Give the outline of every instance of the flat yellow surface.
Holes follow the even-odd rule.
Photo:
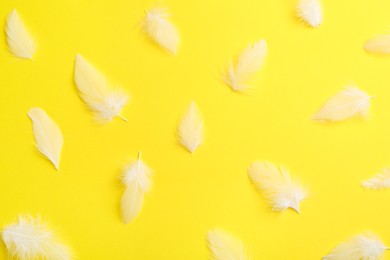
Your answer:
[[[390,164],[390,57],[366,54],[362,47],[365,40],[390,29],[390,2],[386,0],[357,1],[353,0],[323,0],[324,24],[318,29],[307,28],[294,17],[294,0],[210,0],[164,0],[183,40],[178,55],[171,56],[149,42],[138,30],[137,24],[146,9],[156,2],[119,0],[110,1],[74,0],[50,1],[1,0],[0,5],[0,28],[4,27],[6,15],[15,7],[39,45],[33,62],[15,58],[8,51],[3,33],[0,42],[0,145],[0,226],[15,221],[18,214],[27,213],[41,216],[54,226],[62,238],[70,243],[79,259],[208,259],[208,253],[205,241],[206,231],[214,227],[226,229],[244,241],[257,259],[287,259],[306,260],[319,259],[340,241],[365,230],[370,230],[380,235],[385,243],[390,244],[390,191],[364,191],[358,182]],[[97,125],[78,96],[73,83],[74,57],[78,52],[115,82],[119,82],[133,97],[123,112],[130,122],[117,119],[104,126]],[[310,199],[303,202],[301,216],[290,210],[280,213],[271,212],[262,196],[257,193],[247,178],[247,167],[253,160],[267,160],[284,165],[310,189]],[[254,95],[242,95],[232,92],[219,78],[220,69],[249,43],[263,38],[268,41],[269,53]],[[123,188],[119,180],[122,166],[130,159],[136,157],[139,150],[143,152],[143,158],[154,171],[154,187],[147,196],[140,216],[128,226],[121,223],[119,203]],[[314,124],[309,118],[331,96],[352,82],[370,95],[374,95],[368,121],[356,119],[330,125]],[[35,150],[31,124],[26,112],[34,105],[43,108],[61,127],[65,141],[59,172]],[[192,99],[197,103],[205,118],[206,142],[192,155],[179,146],[175,137],[177,122],[183,110]],[[0,249],[0,259],[7,259],[3,245]]]

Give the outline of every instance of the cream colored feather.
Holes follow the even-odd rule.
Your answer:
[[[33,125],[33,132],[37,148],[42,155],[51,161],[57,170],[59,170],[60,158],[62,148],[63,144],[63,137],[60,129],[56,123],[47,115],[45,111],[40,108],[31,108],[28,113],[29,116],[32,121]]]
[[[204,137],[203,121],[204,121],[200,111],[195,103],[196,102],[191,102],[188,108],[185,112],[180,121],[178,126],[177,135],[179,141],[188,151],[192,153],[202,144]]]
[[[322,260],[378,260],[382,259],[384,252],[388,249],[376,235],[370,233],[366,234],[361,234],[352,238],[349,240],[340,244],[333,249],[330,253],[322,258]]]
[[[383,168],[380,172],[371,178],[366,180],[361,183],[364,188],[371,189],[385,189],[390,188],[390,167],[386,167],[388,168]]]
[[[36,259],[59,260],[69,260],[73,258],[71,251],[68,247],[63,244],[59,240],[55,235],[40,219],[36,218],[35,219],[28,215],[24,216],[22,215],[18,217],[18,222],[4,227],[2,231],[2,238],[5,245],[11,258],[25,260]]]
[[[390,34],[386,34],[388,35],[379,35],[366,41],[364,45],[364,49],[368,52],[383,54],[390,54]]]
[[[244,92],[251,88],[249,84],[253,79],[255,74],[260,70],[265,60],[267,52],[267,46],[266,41],[263,39],[253,44],[249,44],[245,49],[239,56],[236,62],[231,61],[228,67],[222,76],[225,83],[231,87],[234,91],[239,92]]]
[[[123,222],[126,224],[134,220],[139,214],[143,206],[144,194],[149,191],[152,185],[151,174],[152,176],[152,171],[141,159],[141,153],[139,152],[138,160],[129,164],[125,169],[122,181],[126,187],[126,188],[121,200],[121,210]]]
[[[273,211],[281,211],[290,208],[300,213],[300,202],[307,197],[307,192],[298,181],[291,178],[288,172],[284,167],[275,165],[271,163],[263,161],[261,162],[253,162],[248,169],[248,176],[257,189],[265,195]]]
[[[297,7],[297,14],[298,18],[305,22],[308,25],[315,28],[319,27],[322,22],[323,18],[322,13],[322,7],[320,1],[321,0],[300,0]]]
[[[352,86],[350,86],[341,92],[337,94],[327,101],[325,104],[312,118],[315,121],[325,122],[340,121],[353,117],[367,117],[370,104],[370,99],[371,97],[364,92]]]
[[[107,80],[106,77],[97,70],[87,61],[80,55],[76,55],[75,64],[74,80],[80,96],[85,103],[94,115],[96,120],[101,123],[107,123],[117,116],[121,118],[125,121],[127,121],[120,113],[123,107],[128,102],[128,95],[122,90],[120,86],[113,87]]]
[[[173,24],[169,20],[169,15],[166,8],[157,7],[147,10],[144,18],[141,23],[141,28],[145,34],[146,33],[148,37],[163,48],[172,53],[172,54],[176,54],[180,40],[179,34],[177,30]]]
[[[251,259],[246,249],[243,244],[240,240],[229,233],[220,229],[214,229],[207,232],[207,241],[208,245],[211,255],[211,260],[247,260]]]

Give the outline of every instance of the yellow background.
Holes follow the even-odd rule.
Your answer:
[[[0,166],[0,226],[15,221],[18,214],[25,213],[41,216],[54,226],[62,238],[69,242],[80,259],[207,259],[208,253],[205,241],[206,231],[214,227],[226,229],[244,241],[257,259],[319,259],[340,241],[365,230],[370,230],[380,235],[386,244],[390,245],[390,191],[364,191],[358,183],[390,163],[390,57],[366,54],[362,47],[365,39],[390,30],[390,2],[386,0],[357,1],[353,0],[323,0],[324,24],[318,29],[307,28],[294,17],[294,0],[228,0],[164,1],[181,36],[182,43],[177,57],[171,56],[146,40],[137,28],[138,21],[155,1],[113,1],[73,0],[38,1],[2,0],[0,4],[1,29],[8,13],[16,7],[39,46],[33,61],[16,59],[8,52],[4,33],[0,42]],[[120,82],[133,98],[123,111],[129,123],[117,119],[104,126],[97,125],[77,95],[73,82],[74,57],[78,52],[115,82]],[[310,199],[303,202],[301,216],[290,210],[273,214],[248,180],[246,169],[253,160],[267,160],[284,165],[310,189]],[[242,95],[232,92],[219,78],[220,69],[249,43],[263,38],[268,42],[269,54],[254,95]],[[119,180],[122,166],[131,158],[135,158],[140,149],[143,154],[143,158],[154,171],[154,187],[146,197],[141,215],[130,225],[122,224],[119,212],[119,203],[123,188]],[[376,97],[372,102],[370,118],[365,121],[357,119],[330,125],[315,124],[309,118],[329,97],[353,81],[363,90]],[[61,127],[65,140],[59,172],[35,150],[31,126],[27,111],[34,106],[42,107]],[[191,100],[197,102],[205,118],[206,140],[192,156],[177,144],[175,134],[178,118]],[[0,259],[7,259],[3,245],[0,251]]]

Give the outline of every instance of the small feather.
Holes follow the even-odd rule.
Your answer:
[[[146,14],[141,23],[141,28],[144,33],[153,41],[165,49],[173,54],[176,54],[180,40],[178,32],[174,25],[168,20],[169,16],[170,16],[165,8],[157,7],[158,8],[153,8],[146,11]]]
[[[321,5],[320,0],[300,0],[297,7],[297,14],[298,18],[305,22],[308,25],[315,28],[319,27],[322,22],[323,18],[322,13],[322,9]]]
[[[10,51],[16,56],[22,58],[28,59],[32,59],[36,49],[35,43],[34,41],[25,27],[22,19],[19,15],[15,9],[7,16],[5,30],[7,37],[7,43]]]
[[[384,253],[387,248],[377,236],[373,234],[369,233],[367,234],[361,234],[354,237],[347,241],[342,243],[337,246],[327,255],[322,258],[322,260],[381,260]]]
[[[255,162],[250,165],[248,169],[248,176],[256,188],[265,195],[273,211],[281,211],[290,208],[294,210],[298,213],[300,213],[300,202],[307,197],[307,191],[295,180],[291,178],[288,172],[284,167],[280,166],[279,167],[271,163],[263,161],[264,162]]]
[[[28,113],[28,115],[32,121],[33,125],[33,132],[37,148],[42,155],[52,162],[56,169],[59,170],[60,158],[62,148],[63,144],[63,137],[60,129],[56,123],[47,115],[45,111],[40,108],[31,108]]]
[[[18,217],[18,222],[4,227],[2,231],[2,238],[10,257],[18,259],[32,259],[65,260],[73,259],[71,251],[68,247],[64,245],[56,238],[54,233],[39,219],[26,215],[27,216],[22,215]]]
[[[134,220],[139,214],[143,206],[144,194],[150,190],[152,185],[151,174],[152,176],[152,171],[141,159],[141,154],[140,152],[137,162],[132,162],[124,169],[124,173],[122,181],[126,188],[121,200],[121,210],[123,222],[126,224]]]
[[[126,121],[128,120],[120,115],[121,110],[128,100],[128,95],[118,86],[114,87],[108,83],[106,77],[97,70],[86,60],[82,56],[78,54],[75,60],[75,65],[74,80],[80,96],[81,98],[94,115],[96,120],[101,123],[106,123],[110,121],[115,117],[119,117]]]
[[[370,96],[364,92],[352,86],[350,86],[341,92],[337,94],[328,100],[325,104],[312,118],[312,120],[322,122],[332,122],[341,121],[353,117],[367,117],[370,104]]]
[[[191,102],[187,110],[186,110],[179,123],[177,131],[177,136],[179,141],[189,152],[193,153],[202,143],[204,138],[203,122],[204,121],[200,111],[197,106],[195,102]]]
[[[371,189],[385,189],[390,188],[390,168],[389,167],[382,169],[380,172],[371,178],[366,180],[361,183],[364,188]]]
[[[223,230],[217,228],[212,230],[208,231],[207,235],[207,239],[209,250],[211,254],[211,260],[247,260],[251,259],[246,249],[243,244],[240,240],[229,233]]]
[[[390,34],[386,34],[388,35],[379,35],[366,41],[364,45],[364,49],[368,52],[376,53],[381,54],[390,54]]]
[[[236,62],[231,61],[228,67],[222,76],[225,83],[232,88],[235,92],[244,92],[251,88],[249,82],[253,80],[254,75],[260,70],[265,60],[267,52],[267,46],[266,41],[263,39],[253,44],[249,44],[245,49],[239,56]]]

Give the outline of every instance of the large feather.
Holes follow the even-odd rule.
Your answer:
[[[298,181],[291,178],[288,172],[284,167],[280,166],[279,167],[271,163],[263,161],[264,162],[255,162],[250,165],[248,169],[248,176],[257,189],[265,195],[273,211],[281,211],[289,208],[293,209],[300,214],[300,202],[307,197],[307,192]]]
[[[22,19],[19,15],[15,9],[8,15],[6,22],[5,30],[7,37],[7,43],[10,51],[16,56],[22,58],[28,59],[32,59],[35,52],[36,47],[34,41],[25,27]]]
[[[51,161],[57,170],[59,170],[60,158],[62,148],[63,144],[63,137],[60,129],[56,123],[47,115],[45,111],[40,108],[31,108],[28,113],[33,125],[33,132],[37,148],[41,154]]]
[[[247,251],[242,242],[237,238],[227,232],[220,229],[214,229],[207,232],[207,239],[208,245],[211,255],[211,260],[247,260],[251,259]]]
[[[173,54],[176,54],[180,40],[178,32],[174,25],[169,21],[169,15],[166,8],[157,7],[152,9],[146,10],[146,14],[141,23],[141,28],[146,35],[152,40],[163,48],[167,50]]]
[[[2,238],[11,258],[27,260],[34,259],[61,260],[69,260],[73,258],[70,249],[58,240],[52,230],[49,229],[40,219],[36,218],[35,219],[30,216],[24,216],[22,215],[18,217],[18,222],[4,227],[2,231]]]
[[[151,177],[152,171],[141,159],[141,153],[139,153],[138,160],[131,163],[125,168],[123,178],[122,180],[126,188],[121,200],[121,210],[123,222],[126,224],[134,220],[139,214],[142,208],[145,193],[150,190],[152,183]]]
[[[361,183],[364,188],[371,189],[385,189],[390,188],[390,169],[388,166],[387,168],[383,168],[379,173],[372,177],[366,180]]]
[[[188,151],[192,153],[202,144],[204,137],[203,122],[203,118],[200,111],[195,103],[196,102],[191,102],[188,108],[183,115],[179,123],[177,132],[178,140]]]
[[[298,18],[305,22],[308,25],[312,27],[319,27],[322,22],[323,17],[322,14],[322,9],[321,5],[320,0],[300,0],[297,7],[297,14]]]
[[[327,255],[322,258],[322,260],[377,260],[382,259],[384,252],[388,249],[376,235],[370,233],[366,234],[361,234],[354,237],[347,241],[342,243],[337,246]]]
[[[312,117],[313,120],[323,122],[341,121],[353,117],[367,117],[370,104],[370,96],[364,92],[352,86],[347,88],[341,92],[337,94],[327,101],[323,107]]]
[[[267,52],[267,46],[266,41],[263,39],[253,44],[249,44],[239,56],[236,62],[231,61],[227,69],[223,74],[223,79],[227,85],[229,85],[234,91],[241,92],[245,92],[252,87],[248,83],[253,80],[254,74],[260,70],[265,60]]]
[[[75,64],[74,80],[81,98],[92,112],[98,122],[105,123],[110,121],[117,116],[126,121],[128,121],[120,115],[121,110],[128,100],[127,94],[118,86],[114,87],[109,84],[105,76],[97,70],[87,61],[80,55],[76,55]]]
[[[383,54],[390,54],[390,34],[385,34],[387,35],[379,35],[372,38],[366,41],[364,45],[364,49],[368,52]]]

